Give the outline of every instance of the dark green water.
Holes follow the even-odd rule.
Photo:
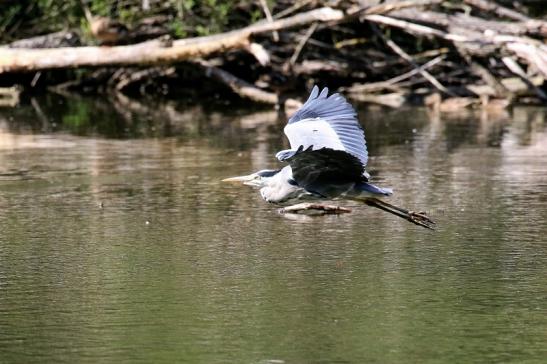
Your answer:
[[[246,110],[204,113],[202,108],[168,104],[147,106],[119,100],[114,104],[49,97],[15,109],[0,109],[0,363],[527,363],[545,363],[547,356],[547,110],[518,108],[509,112],[434,117],[421,108],[398,111],[364,110],[360,112],[372,156],[368,166],[376,183],[394,188],[393,204],[428,211],[438,222],[438,231],[431,232],[372,208],[348,203],[354,212],[342,216],[304,217],[278,214],[275,207],[263,202],[256,191],[218,182],[223,178],[277,165],[273,154],[287,145],[274,113],[249,114]]]

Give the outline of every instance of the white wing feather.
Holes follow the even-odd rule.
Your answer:
[[[300,146],[307,150],[311,145],[313,150],[328,148],[345,151],[357,157],[365,167],[368,160],[368,154],[363,130],[359,124],[356,113],[352,106],[339,94],[334,94],[328,97],[328,89],[324,88],[320,93],[318,87],[314,86],[309,98],[303,106],[290,118],[284,131],[289,140],[292,151],[296,151]],[[291,155],[290,151],[281,151],[277,156],[281,160]]]
[[[305,149],[312,145],[314,150],[325,147],[337,150],[345,150],[344,146],[335,131],[328,123],[328,122],[320,118],[313,119],[306,119],[302,120],[297,123],[289,124],[283,129],[288,138],[291,146],[291,149],[296,150],[302,145]]]

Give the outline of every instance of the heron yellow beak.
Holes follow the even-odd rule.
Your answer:
[[[254,181],[257,177],[257,175],[255,174],[251,174],[249,175],[239,176],[227,178],[223,179],[222,182],[243,182],[243,184],[247,184],[252,181]]]

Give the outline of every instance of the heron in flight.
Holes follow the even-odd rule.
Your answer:
[[[279,161],[289,163],[284,168],[276,170],[262,170],[248,175],[229,178],[222,180],[230,182],[242,182],[247,185],[259,188],[262,198],[268,202],[279,204],[294,200],[305,199],[331,199],[342,198],[360,201],[393,214],[425,228],[433,229],[435,223],[423,212],[414,212],[390,204],[380,199],[392,195],[392,189],[379,187],[369,183],[370,176],[365,169],[368,159],[368,153],[363,130],[360,125],[354,108],[338,93],[328,96],[328,87],[320,91],[315,85],[309,98],[297,112],[289,119],[284,131],[289,140],[291,149],[280,151],[275,155]]]

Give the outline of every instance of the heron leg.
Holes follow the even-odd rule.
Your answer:
[[[427,216],[425,212],[416,212],[404,209],[393,205],[381,200],[374,198],[368,198],[364,201],[367,205],[375,207],[391,213],[415,224],[426,228],[434,230],[435,223],[432,219]]]
[[[414,216],[418,218],[421,218],[431,223],[435,224],[433,220],[430,219],[424,211],[416,212],[395,206],[384,201],[383,200],[375,199],[377,203],[381,204],[389,208],[395,209],[396,210],[404,214],[408,214],[412,216]]]
[[[352,210],[340,206],[332,205],[318,203],[314,203],[304,202],[306,203],[301,203],[285,207],[280,209],[280,213],[298,213],[304,211],[319,211],[324,214],[337,214],[348,213]]]

